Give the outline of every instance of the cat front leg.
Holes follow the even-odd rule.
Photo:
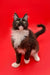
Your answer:
[[[30,61],[30,57],[29,59],[31,52],[31,50],[27,50],[25,54],[25,59],[24,60],[25,64],[28,64]]]
[[[12,67],[16,68],[20,66],[21,56],[21,54],[17,52],[16,53],[16,63],[15,61],[12,65]]]

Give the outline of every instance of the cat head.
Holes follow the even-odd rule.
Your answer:
[[[13,28],[16,30],[24,30],[28,28],[28,15],[26,13],[23,18],[19,18],[17,14],[15,12],[14,17],[13,24]]]

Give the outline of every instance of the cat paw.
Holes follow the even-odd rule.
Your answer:
[[[15,61],[12,65],[12,67],[16,68],[20,66],[20,64],[17,64]]]
[[[30,58],[29,60],[24,59],[25,64],[28,64],[30,62]]]
[[[35,53],[34,58],[35,61],[40,61],[40,58],[37,53],[36,55]]]
[[[35,61],[40,61],[40,59],[41,58],[37,57],[33,59],[35,59]]]

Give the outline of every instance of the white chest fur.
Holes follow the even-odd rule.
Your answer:
[[[27,30],[21,30],[23,31],[17,30],[12,30],[11,37],[14,41],[14,47],[16,48],[20,45],[21,41],[26,37],[24,36],[28,36],[29,35],[29,31]]]

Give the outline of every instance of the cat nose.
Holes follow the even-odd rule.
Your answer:
[[[19,30],[23,30],[23,26],[19,26]]]

